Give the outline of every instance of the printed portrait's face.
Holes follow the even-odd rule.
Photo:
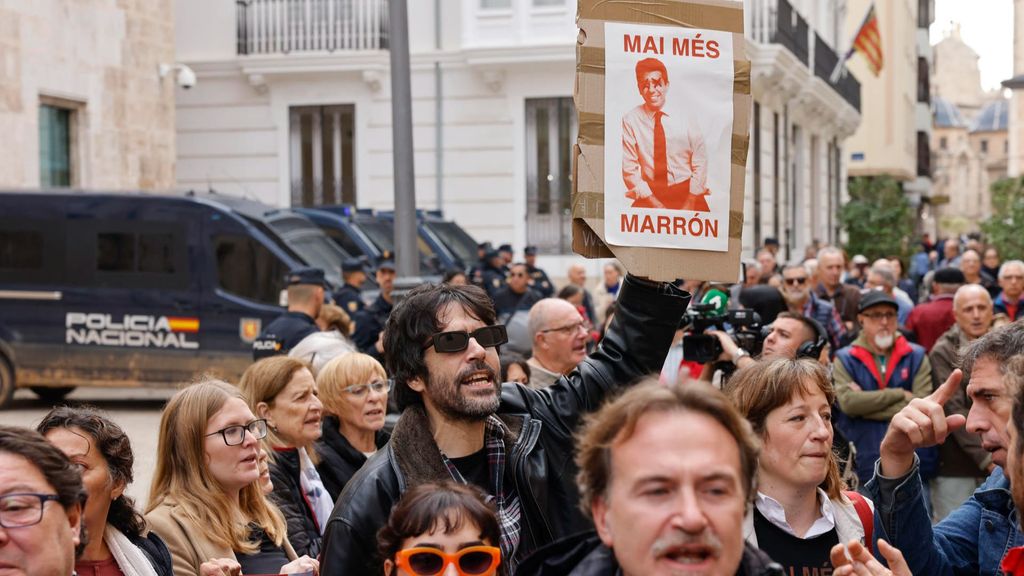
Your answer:
[[[668,83],[660,71],[652,71],[644,74],[638,83],[638,88],[647,106],[655,110],[659,110],[665,105],[665,97],[668,87]]]

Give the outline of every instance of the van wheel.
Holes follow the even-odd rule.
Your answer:
[[[56,402],[60,401],[76,388],[74,387],[31,387],[31,390],[42,400],[49,402]]]
[[[0,355],[0,408],[4,408],[8,406],[13,396],[15,388],[13,373],[8,363]]]

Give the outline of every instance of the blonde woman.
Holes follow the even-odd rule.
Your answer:
[[[319,400],[316,384],[307,364],[294,358],[282,356],[273,356],[254,363],[244,373],[238,386],[254,414],[267,421],[268,432],[265,441],[271,452],[270,473],[273,486],[270,498],[281,509],[287,523],[289,538],[297,553],[317,557],[320,552],[322,531],[333,509],[334,500],[325,489],[315,466],[319,459],[312,447],[321,434],[322,405]]]
[[[164,409],[160,425],[156,465],[145,518],[150,528],[163,539],[171,553],[174,576],[217,576],[235,573],[272,573],[293,574],[319,570],[317,560],[307,557],[298,558],[288,540],[285,522],[279,510],[264,497],[259,485],[259,439],[266,435],[266,421],[256,418],[237,389],[221,381],[207,381],[189,386],[175,394]]]
[[[833,568],[829,553],[834,545],[855,540],[874,551],[878,534],[872,503],[855,492],[845,491],[832,445],[833,438],[831,408],[835,401],[834,391],[826,371],[819,362],[809,359],[780,359],[760,361],[735,373],[727,385],[730,398],[751,424],[763,444],[758,464],[758,491],[744,524],[744,537],[783,566],[786,573],[816,573]]]
[[[318,374],[317,383],[326,413],[322,427],[323,434],[316,447],[321,458],[318,470],[325,486],[335,500],[343,488],[373,453],[386,444],[390,437],[383,429],[391,384],[382,365],[370,355],[353,353],[331,360]]]

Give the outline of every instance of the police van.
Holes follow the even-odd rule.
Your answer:
[[[9,402],[15,388],[29,387],[45,400],[58,400],[77,386],[176,386],[206,372],[235,382],[252,360],[252,343],[265,324],[283,312],[280,301],[286,271],[301,266],[323,267],[331,284],[340,286],[339,262],[347,256],[310,221],[293,211],[210,193],[172,196],[132,193],[42,192],[0,192],[0,407]]]

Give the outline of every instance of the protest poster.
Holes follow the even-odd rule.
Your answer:
[[[725,0],[671,0],[639,4],[579,0],[577,22],[580,29],[577,51],[576,103],[580,129],[574,156],[573,201],[573,251],[587,257],[616,257],[633,273],[665,281],[678,278],[735,281],[739,271],[740,243],[750,108],[750,64],[745,59],[742,3]]]

